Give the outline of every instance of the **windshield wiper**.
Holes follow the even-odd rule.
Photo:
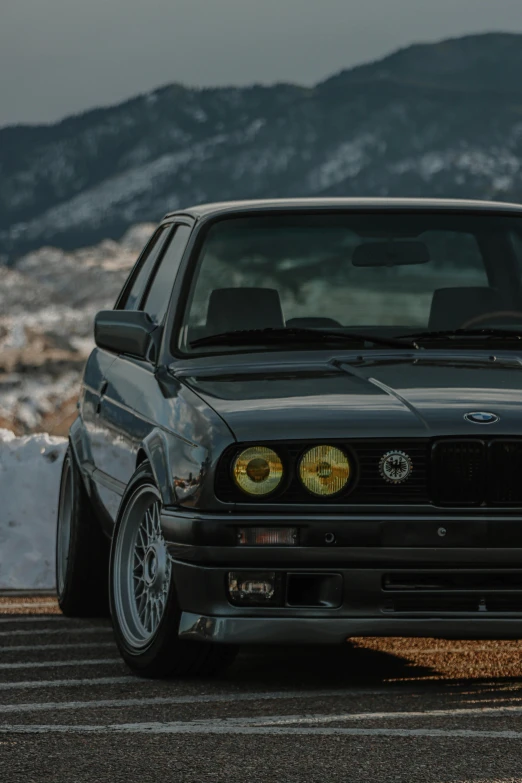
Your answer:
[[[475,328],[468,329],[464,328],[460,328],[452,330],[428,330],[421,332],[411,333],[399,336],[398,338],[416,340],[438,340],[458,338],[471,338],[482,337],[487,338],[502,337],[510,339],[522,340],[522,330],[505,329],[489,327],[483,328]]]
[[[238,346],[243,345],[260,345],[317,343],[315,344],[334,343],[348,344],[355,342],[364,342],[396,348],[419,348],[415,342],[392,337],[376,336],[355,332],[346,333],[301,327],[302,328],[294,327],[290,328],[269,328],[231,331],[199,338],[190,342],[191,347],[222,345]]]

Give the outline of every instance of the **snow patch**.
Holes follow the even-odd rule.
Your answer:
[[[276,150],[258,147],[242,151],[237,154],[230,172],[230,176],[235,180],[239,180],[248,173],[253,177],[253,186],[257,177],[265,176],[267,173],[274,174],[280,173],[287,170],[292,159],[296,154],[296,150],[290,146],[282,146]]]
[[[363,134],[358,138],[342,143],[333,151],[322,165],[309,174],[309,187],[314,191],[323,190],[342,182],[347,178],[357,176],[371,161],[373,154],[381,148],[378,140],[373,134]]]
[[[44,434],[18,438],[9,430],[0,429],[0,589],[52,589],[55,585],[54,549],[60,473],[67,442],[65,438],[54,438]]]
[[[400,160],[389,166],[389,171],[400,176],[410,172],[418,173],[424,181],[429,182],[433,177],[441,172],[451,170],[457,173],[455,179],[469,175],[487,178],[491,180],[494,190],[506,190],[513,185],[514,179],[519,173],[521,168],[521,163],[518,157],[507,148],[492,147],[486,150],[476,148],[460,149],[450,149],[442,151],[432,151],[416,157],[410,157]]]
[[[185,112],[199,123],[204,123],[207,121],[208,117],[205,111],[198,107],[187,107]]]
[[[253,140],[258,134],[261,130],[266,124],[266,120],[263,118],[257,118],[245,129],[244,134],[244,138],[247,140]]]

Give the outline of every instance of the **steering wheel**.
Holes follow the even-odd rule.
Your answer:
[[[484,323],[487,323],[492,320],[501,320],[505,318],[508,318],[516,320],[522,323],[522,311],[514,311],[507,310],[503,311],[496,311],[490,312],[476,316],[468,320],[458,328],[465,329],[477,326]]]

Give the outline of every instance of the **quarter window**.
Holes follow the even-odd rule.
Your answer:
[[[151,319],[157,323],[162,322],[167,310],[174,283],[191,230],[190,226],[180,225],[176,230],[157,268],[149,289],[145,297],[145,301],[142,309],[150,315]]]
[[[142,256],[137,266],[131,274],[131,278],[126,285],[122,296],[117,305],[117,309],[132,310],[140,309],[140,303],[149,278],[164,245],[171,226],[164,226],[159,229],[152,238],[144,251]]]

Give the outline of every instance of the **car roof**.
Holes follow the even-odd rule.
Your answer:
[[[357,210],[367,209],[390,210],[437,210],[517,213],[522,215],[522,204],[492,201],[453,199],[393,198],[298,198],[294,199],[244,200],[203,204],[167,213],[164,219],[180,215],[188,215],[196,219],[212,216],[240,213],[270,212],[277,211],[296,211],[352,209]]]

